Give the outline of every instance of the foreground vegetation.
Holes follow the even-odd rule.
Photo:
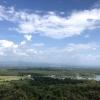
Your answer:
[[[30,79],[19,80],[15,81],[10,81],[6,84],[1,84],[0,87],[0,100],[100,100],[100,83],[93,80],[89,81],[81,80],[74,80],[68,79],[62,80],[49,78],[43,77],[35,77],[34,80]]]

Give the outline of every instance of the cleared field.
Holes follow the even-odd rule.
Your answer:
[[[24,77],[18,76],[0,76],[0,82],[5,81],[19,80],[23,78]]]

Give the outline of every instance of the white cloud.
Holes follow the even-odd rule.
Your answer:
[[[18,46],[19,45],[15,45],[12,41],[3,40],[0,40],[0,47],[7,48],[12,47],[17,48]]]
[[[98,46],[94,43],[82,44],[77,44],[71,43],[71,45],[70,43],[66,49],[69,51],[79,51],[77,52],[82,51],[83,52],[85,50],[95,50]]]
[[[24,35],[24,36],[29,42],[32,38],[32,35],[27,34],[29,35]]]
[[[29,33],[33,33],[34,31],[34,25],[30,22],[24,22],[20,24],[19,25],[19,29],[17,29],[19,32],[29,34]]]
[[[17,44],[12,41],[4,40],[0,40],[0,55],[5,56],[5,55],[8,56],[19,57],[17,56],[22,57],[20,58],[21,60],[23,56],[24,57],[25,56],[32,56],[33,58],[32,53],[33,55],[37,54],[37,50],[34,49],[36,48],[31,48],[29,45],[28,47],[26,41],[23,41],[18,44]],[[16,60],[18,60],[17,58]],[[10,58],[9,57],[9,59],[10,59]],[[14,59],[15,59],[15,58],[14,57]]]
[[[20,45],[25,45],[26,43],[25,39],[24,41],[21,41]]]
[[[72,13],[70,16],[66,17],[62,17],[58,15],[54,14],[56,13],[40,16],[42,15],[37,14],[27,15],[27,21],[24,21],[18,25],[18,32],[21,32],[25,34],[30,34],[28,33],[34,34],[38,33],[40,34],[48,37],[60,39],[60,38],[71,37],[75,35],[79,35],[82,34],[83,31],[88,29],[89,30],[94,29],[99,27],[100,14],[98,13],[100,13],[100,9],[93,9],[91,10],[86,10],[78,12]]]
[[[16,31],[25,35],[29,34],[35,35],[33,34],[38,34],[49,37],[59,39],[67,37],[71,37],[73,36],[82,34],[85,30],[89,30],[93,29],[98,28],[100,27],[100,9],[98,8],[92,8],[94,9],[80,11],[72,12],[73,13],[69,15],[71,16],[67,16],[63,17],[59,15],[61,14],[57,14],[54,12],[49,12],[44,14],[32,12],[31,13],[24,11],[17,11],[13,8],[15,7],[9,7],[7,8],[3,6],[0,6],[0,20],[2,21],[6,20],[11,22],[11,23],[15,24],[16,27],[13,28],[13,30],[17,30]]]

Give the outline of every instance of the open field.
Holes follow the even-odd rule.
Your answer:
[[[23,78],[24,77],[18,76],[0,76],[0,82],[2,81],[6,81],[19,80]]]

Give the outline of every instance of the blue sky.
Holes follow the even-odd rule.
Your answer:
[[[0,61],[1,63],[12,62],[12,63],[17,62],[22,62],[39,63],[60,64],[70,65],[77,66],[99,66],[100,64],[100,11],[100,5],[99,7],[100,0],[29,0],[31,1],[25,0],[0,0]]]

